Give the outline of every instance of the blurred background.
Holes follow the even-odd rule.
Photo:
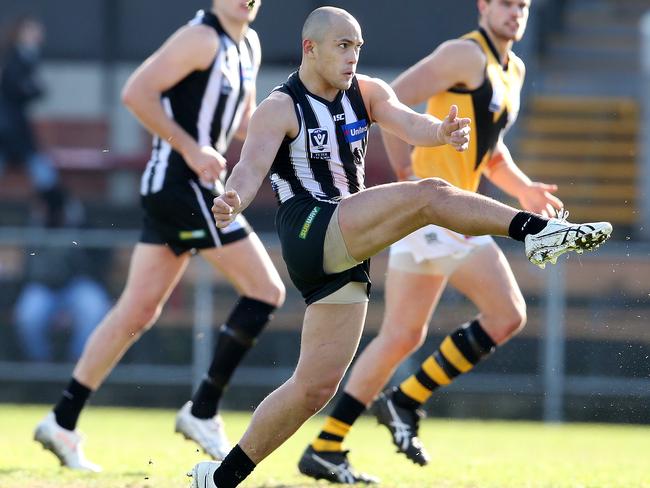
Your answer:
[[[524,331],[474,371],[432,398],[428,409],[433,416],[650,423],[650,143],[650,0],[534,0],[526,36],[515,48],[528,67],[522,110],[508,141],[517,163],[534,179],[556,184],[573,220],[611,220],[615,226],[613,240],[593,255],[572,256],[543,271],[526,262],[519,248],[500,238],[528,303],[528,325]],[[120,103],[119,92],[131,71],[199,8],[209,8],[209,2],[161,0],[1,0],[2,64],[5,75],[17,23],[26,28],[25,70],[34,70],[33,84],[21,95],[23,114],[0,116],[5,152],[0,161],[0,402],[51,403],[59,394],[86,337],[122,289],[132,247],[139,237],[139,177],[148,159],[150,137]],[[213,275],[197,257],[156,324],[131,350],[93,400],[93,405],[181,406],[210,358],[213,331],[221,324],[236,297],[223,278]],[[365,43],[358,71],[390,80],[446,40],[475,29],[477,16],[475,0],[401,0],[356,0],[328,3],[346,8],[361,21]],[[266,244],[288,288],[287,302],[237,373],[223,404],[232,409],[250,410],[269,392],[290,375],[297,359],[304,302],[290,285],[274,230],[275,203],[267,183],[247,215]],[[263,45],[263,63],[258,84],[259,100],[296,68],[300,60],[300,28],[309,11],[328,2],[305,0],[266,0],[254,25]],[[449,331],[475,313],[471,305],[450,288],[433,318],[427,343],[397,373],[398,382],[425,359]],[[373,260],[373,292],[364,341],[377,330],[383,311],[383,281],[386,253]],[[373,132],[366,165],[370,185],[393,179],[378,133]],[[230,164],[236,162],[240,145],[234,144],[228,155]],[[487,185],[483,191],[498,198],[507,199]]]

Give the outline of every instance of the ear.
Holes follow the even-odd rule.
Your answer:
[[[477,0],[477,7],[480,15],[482,16],[484,14],[486,7],[487,9],[487,3],[489,3],[485,0]]]
[[[313,56],[316,48],[316,45],[312,40],[308,39],[304,39],[302,43],[303,55],[308,56]]]

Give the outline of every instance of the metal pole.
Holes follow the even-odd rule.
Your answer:
[[[211,360],[213,339],[213,298],[212,287],[213,279],[212,268],[204,260],[196,259],[194,265],[198,266],[197,273],[197,278],[194,290],[194,305],[193,342],[193,357],[192,376],[193,392],[198,387],[203,377],[207,371]]]
[[[639,207],[640,212],[639,231],[640,236],[646,239],[650,239],[650,10],[642,18],[640,25],[640,51],[641,83],[639,92],[641,107],[641,116],[639,134],[640,157],[638,161],[639,175],[637,191],[640,200]]]
[[[545,422],[563,422],[563,402],[565,375],[565,319],[566,297],[565,266],[564,260],[560,260],[557,264],[548,269],[546,291],[545,322],[543,374],[544,382],[544,406],[543,417]]]

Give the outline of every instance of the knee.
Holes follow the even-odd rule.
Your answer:
[[[275,306],[277,308],[281,307],[284,303],[286,295],[286,290],[284,285],[281,280],[271,282],[266,293],[267,297],[265,301],[270,304]]]
[[[525,302],[522,299],[511,302],[508,307],[503,308],[495,324],[491,328],[491,336],[495,343],[502,344],[521,331],[525,326],[527,319]]]
[[[278,275],[277,279],[273,279],[263,282],[252,282],[249,284],[244,284],[242,294],[273,306],[277,308],[281,307],[284,303],[286,294],[286,290],[284,285]]]
[[[124,333],[132,337],[138,337],[153,325],[160,315],[162,307],[159,303],[150,302],[146,300],[136,303],[134,301],[124,300],[121,297],[112,312],[118,315],[118,323],[121,324]]]
[[[441,204],[452,196],[453,190],[453,186],[445,180],[440,178],[425,178],[417,182],[416,201],[423,217],[427,220],[431,220],[431,216],[435,214],[436,210]]]
[[[524,298],[520,294],[513,300],[510,321],[513,325],[512,326],[512,334],[517,333],[526,326],[527,319],[527,315],[526,304]]]

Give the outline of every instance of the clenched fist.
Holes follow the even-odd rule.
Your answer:
[[[214,199],[212,209],[211,209],[215,219],[216,224],[218,228],[224,228],[234,221],[241,208],[241,201],[239,196],[235,190],[230,190]]]

